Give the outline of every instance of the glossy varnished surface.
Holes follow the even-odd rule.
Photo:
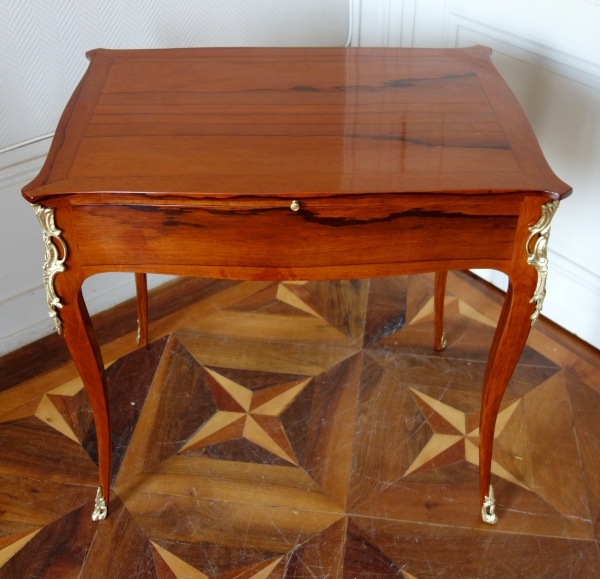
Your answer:
[[[299,211],[291,211],[287,203],[240,203],[226,207],[200,203],[179,206],[135,203],[127,206],[112,204],[73,204],[72,212],[79,259],[86,271],[105,266],[144,267],[153,272],[157,267],[222,266],[219,276],[235,277],[240,269],[257,269],[259,278],[268,278],[267,267],[273,271],[300,268],[317,270],[307,274],[312,278],[342,277],[331,266],[346,268],[403,262],[445,262],[451,268],[451,261],[492,262],[500,269],[509,267],[521,204],[519,195],[499,195],[491,199],[482,195],[458,196],[450,203],[430,195],[381,196],[338,197],[334,199],[303,200]],[[103,232],[101,235],[89,235],[91,231]]]
[[[446,579],[597,577],[600,570],[600,477],[596,459],[600,442],[600,359],[597,352],[579,356],[574,342],[546,335],[544,320],[533,330],[503,400],[495,434],[492,480],[497,491],[499,522],[495,528],[482,524],[478,515],[477,476],[478,417],[483,372],[500,306],[463,274],[449,273],[445,298],[446,351],[434,352],[434,281],[432,275],[358,281],[292,283],[196,281],[194,303],[182,294],[162,315],[150,294],[150,347],[137,349],[133,323],[104,341],[114,447],[111,513],[107,520],[93,524],[90,518],[97,480],[91,406],[71,362],[0,392],[0,577],[205,579],[361,578]]]
[[[545,192],[556,198],[568,194],[569,189],[548,167],[520,105],[492,65],[487,48],[479,47],[459,50],[332,49],[194,49],[127,51],[96,50],[89,53],[91,65],[61,118],[48,160],[39,176],[23,191],[28,200],[39,200],[49,195],[92,192],[178,193],[220,197],[244,195],[302,196],[392,192],[493,193],[522,191]]]

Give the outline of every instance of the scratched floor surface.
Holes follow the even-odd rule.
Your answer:
[[[595,578],[600,576],[600,472],[597,459],[600,441],[600,366],[548,332],[535,328],[504,397],[496,431],[492,472],[500,522],[493,528],[480,522],[478,499],[478,411],[485,364],[500,306],[464,274],[449,274],[445,321],[448,346],[444,353],[433,352],[433,277],[425,275],[386,279],[333,282],[253,283],[206,282],[201,299],[152,322],[150,347],[137,349],[132,331],[105,344],[114,452],[110,517],[98,524],[90,520],[97,481],[95,437],[90,404],[71,362],[0,392],[0,578],[221,579],[346,578]]]

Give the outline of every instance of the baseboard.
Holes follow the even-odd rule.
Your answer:
[[[0,200],[4,216],[11,216],[0,230],[0,244],[9,250],[0,254],[0,269],[3,281],[0,287],[0,356],[5,354],[52,333],[54,329],[47,310],[45,292],[42,283],[43,248],[39,226],[33,213],[27,206],[27,202],[21,198],[20,189],[38,174],[50,145],[50,139],[44,139],[1,153],[0,158]],[[89,310],[92,315],[135,296],[134,274],[119,273],[99,274],[85,281],[83,288],[84,296]],[[149,275],[148,284],[151,289],[169,280],[173,276]]]
[[[2,320],[2,328],[17,328],[10,335],[0,335],[0,356],[12,351],[54,332],[54,327],[48,315],[44,286],[40,286],[0,302],[0,320]],[[121,273],[106,273],[86,280],[83,287],[83,291],[86,304],[91,316],[135,296],[135,286],[133,274]],[[148,285],[149,290],[170,280],[173,276],[159,275],[148,275]]]
[[[561,254],[549,249],[549,272],[547,284],[547,292],[542,313],[546,317],[595,347],[600,349],[600,327],[597,322],[600,317],[600,276]],[[497,271],[489,270],[472,270],[480,277],[505,291],[507,286],[507,276]]]

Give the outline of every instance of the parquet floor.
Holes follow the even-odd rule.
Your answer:
[[[500,309],[496,299],[464,273],[449,274],[445,322],[448,347],[444,353],[433,352],[433,277],[428,275],[360,281],[272,283],[203,281],[197,300],[167,313],[154,311],[150,347],[137,349],[133,329],[104,340],[114,439],[113,488],[109,518],[98,524],[90,520],[97,481],[94,427],[88,399],[71,361],[59,364],[0,391],[0,578],[89,579],[152,579],[415,578],[596,578],[600,576],[600,469],[597,458],[600,441],[600,355],[582,352],[541,323],[533,332],[506,393],[496,431],[493,471],[500,523],[491,528],[480,521],[477,486],[478,410],[485,362]]]

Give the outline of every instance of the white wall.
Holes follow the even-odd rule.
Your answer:
[[[164,48],[194,46],[328,46],[345,45],[348,33],[348,0],[118,0],[3,0],[0,4],[0,117],[0,149],[53,131],[68,99],[88,64],[84,56],[86,51],[95,48]]]
[[[353,46],[370,46],[461,47],[478,43],[493,47],[493,61],[524,107],[548,161],[558,176],[573,187],[574,194],[562,203],[553,221],[549,249],[550,270],[543,314],[600,349],[600,0],[354,0],[355,13],[360,16],[354,27]],[[481,276],[505,290],[507,278],[498,272],[478,271]]]
[[[38,173],[50,143],[49,138],[22,145],[28,141],[52,132],[68,99],[87,66],[85,51],[98,47],[117,48],[235,45],[262,46],[345,46],[348,37],[349,15],[349,0],[135,0],[0,0],[0,207],[0,355],[53,332],[53,327],[47,312],[42,281],[43,246],[40,227],[28,203],[21,198],[20,189]],[[133,274],[102,274],[85,281],[84,293],[89,310],[94,313],[135,295]],[[164,276],[150,276],[149,285],[153,287],[168,278]]]
[[[352,7],[352,46],[456,47],[479,43],[493,47],[495,63],[525,108],[547,158],[557,175],[574,187],[574,195],[563,203],[553,222],[550,246],[550,276],[543,314],[600,348],[600,189],[600,0],[350,0]],[[345,45],[348,23],[348,0],[183,0],[178,3],[160,0],[3,0],[0,22],[0,148],[50,132],[85,66],[84,51],[98,46],[119,47],[213,45]],[[0,153],[0,244],[0,355],[50,332],[53,326],[47,316],[41,281],[42,250],[39,226],[29,207],[20,197],[19,189],[37,173],[49,144],[48,139]],[[84,289],[91,311],[98,311],[134,294],[131,274],[104,274],[87,281]],[[482,276],[502,286],[502,274],[483,271]]]

